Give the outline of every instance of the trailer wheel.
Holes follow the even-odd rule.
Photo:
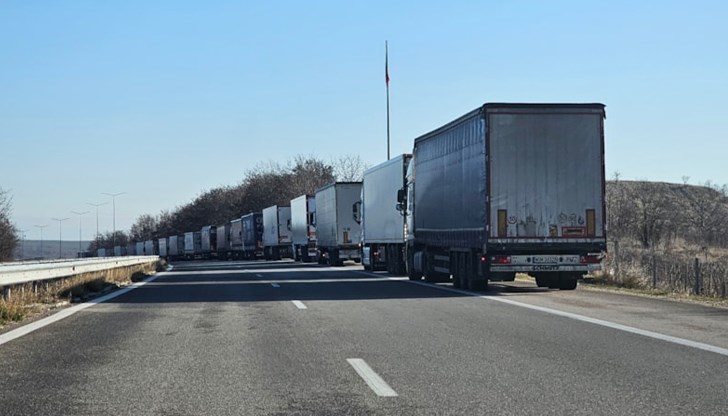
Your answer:
[[[558,287],[561,290],[575,290],[577,286],[577,282],[579,275],[571,273],[560,273]]]
[[[407,273],[409,280],[414,281],[420,281],[422,278],[422,273],[415,270],[414,263],[414,250],[407,248],[407,261],[406,265]]]
[[[463,264],[462,257],[462,253],[455,253],[452,258],[451,262],[453,263],[453,279],[452,283],[454,288],[459,289],[463,287],[462,282],[462,275],[463,277],[462,268]]]

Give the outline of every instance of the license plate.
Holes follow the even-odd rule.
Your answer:
[[[559,262],[559,257],[557,256],[533,256],[532,261],[535,264],[558,264]]]

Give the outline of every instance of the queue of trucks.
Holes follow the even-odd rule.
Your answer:
[[[362,182],[336,182],[291,200],[289,206],[271,206],[258,213],[250,213],[219,226],[207,226],[198,231],[128,246],[126,251],[136,248],[135,254],[159,254],[174,260],[183,258],[260,259],[276,260],[287,257],[300,261],[341,266],[346,259],[361,262],[366,270],[382,270],[414,280],[452,281],[453,287],[486,290],[489,281],[513,281],[519,272],[533,276],[538,286],[572,291],[582,275],[600,269],[600,262],[606,250],[604,146],[604,104],[525,104],[487,103],[455,120],[415,139],[412,153],[399,155],[365,171]]]

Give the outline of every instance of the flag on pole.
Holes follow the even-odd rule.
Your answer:
[[[386,40],[385,43],[385,82],[388,89],[390,78],[388,72],[388,48]]]

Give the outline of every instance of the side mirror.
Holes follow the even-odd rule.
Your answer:
[[[311,212],[310,214],[309,212],[309,224],[313,226],[317,225],[316,224],[316,219],[315,212]]]
[[[399,189],[397,192],[397,202],[401,204],[405,201],[406,197],[405,190],[403,189]]]

